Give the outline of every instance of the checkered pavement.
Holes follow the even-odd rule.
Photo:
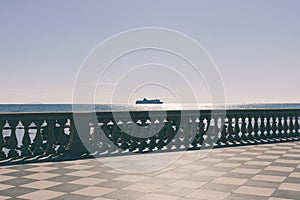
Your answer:
[[[102,164],[97,159],[84,159],[71,161],[34,163],[30,164],[0,166],[0,199],[73,199],[78,200],[83,199],[87,200],[122,199],[184,199],[210,199],[214,200],[221,199],[267,199],[271,200],[290,199],[300,199],[300,142],[285,142],[287,143],[266,144],[214,149],[205,158],[199,158],[199,151],[187,151],[176,161],[170,165],[160,170],[147,173],[127,173],[118,171]],[[122,158],[115,157],[115,162]]]

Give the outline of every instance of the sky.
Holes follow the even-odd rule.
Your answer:
[[[192,1],[167,0],[163,1],[153,0],[149,1],[137,0],[116,1],[102,0],[49,0],[42,1],[0,0],[0,103],[72,103],[74,83],[81,65],[93,48],[110,36],[129,29],[145,27],[160,27],[179,31],[191,37],[204,47],[218,68],[223,81],[227,103],[300,103],[299,79],[300,71],[300,1],[294,0],[260,0],[242,1],[238,0],[218,1],[212,0],[202,1],[198,0]],[[111,85],[117,81],[120,76],[119,72],[136,59],[146,63],[151,62],[151,58],[155,60],[157,52],[146,51],[132,56],[128,59],[116,64],[106,76],[105,83],[96,87],[96,103],[109,103],[112,90]],[[141,89],[136,88],[135,93],[130,94],[131,102],[137,98],[148,97],[158,97],[169,103],[176,100],[176,95],[171,91],[156,84],[146,86]],[[205,78],[201,80],[194,77],[189,69],[178,61],[173,65],[184,70],[192,83],[200,86],[194,88],[202,103],[208,103],[210,99],[208,90],[205,86]],[[182,91],[186,89],[184,84],[178,86],[177,91]],[[169,59],[168,55],[159,55],[165,61]],[[128,84],[132,84],[128,78]]]

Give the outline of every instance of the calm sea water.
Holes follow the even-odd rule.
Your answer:
[[[0,104],[0,113],[7,112],[70,112],[74,110],[72,109],[83,111],[94,111],[92,110],[101,111],[107,111],[114,110],[112,111],[123,110],[134,110],[132,111],[139,110],[174,110],[203,109],[211,109],[213,106],[206,104],[200,104],[196,105],[192,104],[186,104],[182,105],[178,104],[171,104],[149,105],[113,105],[107,104],[85,105],[76,105],[74,108],[72,104]],[[229,109],[300,109],[300,103],[296,104],[243,104],[227,105],[226,108]],[[219,106],[220,109],[225,107]],[[214,108],[218,108],[218,106],[214,106]]]

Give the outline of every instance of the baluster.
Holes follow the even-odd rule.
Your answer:
[[[266,137],[270,139],[272,138],[271,131],[270,117],[268,114],[266,117]]]
[[[241,129],[240,133],[241,131],[241,138],[243,142],[246,142],[247,141],[246,132],[247,134],[246,120],[246,116],[242,116]]]
[[[28,157],[33,155],[33,154],[30,149],[31,139],[30,141],[29,131],[29,127],[31,123],[31,121],[23,121],[22,123],[24,127],[24,133],[22,141],[22,149],[21,156],[24,157]]]
[[[48,121],[47,122],[47,147],[46,154],[56,154],[55,149],[54,144],[55,146],[56,141],[55,137],[54,132],[55,121],[54,120],[50,120]]]
[[[79,120],[76,121],[76,127],[75,124],[74,119],[70,119],[70,137],[68,143],[65,148],[67,152],[73,153],[78,155],[89,154],[91,147],[89,143],[90,133],[89,135],[90,129],[90,125],[89,127],[90,119],[91,121],[90,115],[82,115]],[[53,137],[54,141],[55,143],[55,137],[54,139]]]
[[[180,124],[179,119],[175,118],[173,120],[173,132],[172,139],[173,137],[172,142],[174,148],[175,146],[175,150],[179,150],[181,147],[183,143],[182,142],[182,136],[181,138],[182,134],[180,130],[179,131],[179,126]]]
[[[276,120],[276,116],[273,115],[272,118],[272,124],[271,128],[272,132],[272,137],[274,138],[278,138],[277,130],[278,132],[277,127]]]
[[[128,139],[127,135],[126,130],[127,132],[126,126],[124,121],[123,123],[119,124],[120,136],[119,134],[120,139],[119,137],[120,148],[125,151],[127,150],[129,146],[127,142],[127,137]]]
[[[149,143],[148,145],[149,147],[149,151],[153,151],[154,148],[155,150],[155,148],[157,144],[157,142],[156,144],[157,140],[158,136],[157,136],[159,131],[158,128],[158,124],[160,123],[155,120],[153,120],[152,124],[151,133],[152,137],[151,135]]]
[[[192,149],[198,149],[199,141],[199,136],[201,135],[197,134],[197,123],[195,122],[195,118],[191,118],[191,122],[190,135],[194,136],[194,138],[191,144],[192,146],[191,150]]]
[[[260,138],[265,139],[266,139],[265,130],[266,130],[265,123],[265,117],[261,116],[260,119],[261,123],[260,121],[260,131],[261,135],[260,133]]]
[[[248,118],[247,131],[248,135],[247,136],[249,142],[249,140],[252,141],[254,140],[253,133],[253,129],[254,131],[252,121],[253,118],[250,116]]]
[[[6,123],[5,121],[0,121],[0,127],[1,125],[0,130],[0,159],[5,159],[6,157],[5,153],[3,152],[3,148],[5,145],[3,135],[3,128]]]
[[[300,135],[299,134],[299,120],[298,122],[299,118],[299,117],[297,113],[295,115],[295,122],[294,127],[296,136]]]
[[[288,117],[286,116],[283,117],[284,121],[283,128],[284,129],[284,133],[285,137],[288,137],[288,131],[289,129],[287,119],[288,121]]]
[[[43,121],[36,121],[35,124],[36,124],[36,128],[37,130],[36,135],[33,141],[34,142],[33,144],[34,146],[33,153],[35,156],[42,155],[43,153],[42,144],[43,142],[41,134],[41,126]]]
[[[192,136],[190,134],[190,130],[191,124],[190,126],[189,118],[185,117],[182,121],[183,121],[183,128],[182,126],[183,132],[183,144],[186,149],[190,148],[189,147],[190,142],[192,142],[191,139],[192,141]]]
[[[117,145],[119,137],[119,128],[116,121],[115,123],[114,121],[114,124],[112,130],[111,139],[115,145]]]
[[[165,145],[165,141],[164,140],[167,127],[167,122],[161,122],[165,124],[164,125],[160,131],[159,131],[157,135],[158,139],[157,145],[158,149],[162,149]]]
[[[130,151],[132,152],[136,150],[136,148],[137,150],[139,146],[138,142],[138,138],[137,138],[133,136],[131,136]],[[137,127],[136,129],[137,124],[135,123],[132,127],[131,131],[133,131],[131,132],[135,134],[133,135],[137,134]]]
[[[235,141],[240,142],[240,138],[239,135],[240,131],[239,122],[239,117],[235,116],[235,120],[234,133],[234,137]]]
[[[217,117],[213,119],[214,122],[212,130],[212,135],[210,137],[212,141],[210,141],[210,145],[211,144],[210,146],[214,146],[218,143],[219,138],[219,134],[220,130],[218,126],[218,117]]]
[[[205,128],[204,119],[201,115],[199,119],[198,130],[197,138],[198,140],[198,144],[202,146],[204,141]]]
[[[212,120],[210,115],[209,115],[204,119],[206,119],[205,132],[204,130],[203,139],[204,139],[203,144],[205,147],[207,144],[207,142],[210,142],[210,138],[208,138],[210,134],[208,131],[211,129],[211,124]]]
[[[234,143],[234,137],[233,136],[234,132],[232,124],[232,117],[228,116],[228,126],[227,130],[228,134],[228,138],[227,138],[229,142]]]
[[[294,118],[293,113],[290,113],[289,116],[288,128],[289,136],[294,137],[295,136],[294,131],[294,123],[293,125]]]
[[[280,115],[278,118],[278,137],[280,138],[284,136],[283,131],[282,117]]]
[[[100,136],[100,133],[98,132],[99,128],[97,119],[94,119],[93,124],[92,122],[93,126],[92,124],[93,128],[93,131],[91,133],[91,147],[93,152],[96,152],[97,150],[98,145]]]
[[[102,128],[103,132],[102,139],[103,137],[102,141],[104,142],[105,140],[105,143],[103,143],[102,148],[105,151],[109,151],[110,147],[111,143],[110,145],[109,139],[110,141],[109,132],[109,128],[108,126],[109,120],[103,120],[103,124]]]
[[[214,129],[215,119],[212,117],[207,120],[209,120],[207,126],[208,126],[206,131],[205,146],[210,146],[214,145],[212,143],[212,136],[213,138],[215,131]]]
[[[19,157],[19,155],[17,151],[16,152],[18,141],[17,142],[16,132],[16,128],[19,122],[17,121],[11,121],[10,124],[11,130],[11,134],[9,138],[8,144],[9,146],[9,150],[10,148],[8,155],[9,158],[15,158]]]
[[[148,146],[147,141],[148,138],[147,137],[148,133],[147,135],[147,128],[148,127],[144,126],[139,128],[141,129],[140,132],[140,137],[139,139],[140,143],[138,148],[140,152],[143,152],[147,147]]]
[[[254,116],[254,125],[253,129],[254,135],[253,136],[255,141],[256,139],[256,143],[259,138],[259,131],[258,120],[258,116]]]
[[[65,131],[64,128],[65,130],[65,125],[67,122],[67,120],[60,120],[62,119],[58,120],[59,125],[60,125],[58,130],[57,143],[59,146],[58,151],[57,149],[57,153],[65,153],[65,146],[67,142],[66,137]]]
[[[221,127],[222,127],[220,139],[220,141],[219,139],[220,143],[223,143],[218,145],[222,145],[227,143],[227,134],[226,127],[227,129],[225,122],[226,118],[222,119],[221,120]]]
[[[175,132],[172,126],[172,123],[170,118],[167,123],[167,127],[166,134],[167,143],[168,143],[174,138]]]
[[[121,149],[123,149],[125,151],[129,149],[130,144],[129,143],[129,139],[128,135],[124,132],[122,132],[121,137]]]

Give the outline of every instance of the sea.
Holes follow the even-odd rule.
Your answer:
[[[268,103],[242,104],[229,104],[224,106],[220,105],[202,104],[177,104],[165,103],[154,105],[156,104],[139,105],[107,104],[79,104],[74,105],[72,104],[0,104],[0,113],[23,112],[58,112],[86,111],[95,111],[99,112],[104,111],[128,111],[159,110],[191,110],[198,109],[202,110],[209,109],[262,109],[300,109],[300,103],[271,103],[273,104]]]

